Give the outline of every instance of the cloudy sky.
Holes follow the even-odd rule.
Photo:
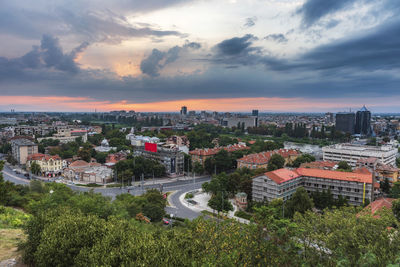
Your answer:
[[[181,105],[187,105],[189,110],[246,111],[253,109],[264,111],[333,112],[359,108],[364,104],[374,112],[400,112],[400,0],[155,0],[34,0],[1,0],[0,8],[0,112],[11,109],[33,111],[104,111],[120,109],[143,111],[178,111]]]

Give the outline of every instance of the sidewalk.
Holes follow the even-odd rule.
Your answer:
[[[208,206],[208,201],[210,200],[211,196],[207,193],[205,193],[200,190],[199,192],[194,194],[193,200],[197,202],[195,205],[188,202],[185,198],[186,192],[180,195],[179,199],[182,204],[187,207],[193,210],[202,212],[200,211],[206,210],[213,213],[215,212],[213,209]],[[250,221],[236,216],[234,215],[237,210],[238,210],[236,206],[234,204],[232,200],[231,201],[232,205],[234,209],[233,211],[229,211],[227,214],[225,213],[226,216],[231,219],[235,219],[237,221],[241,223],[248,224],[250,223]]]

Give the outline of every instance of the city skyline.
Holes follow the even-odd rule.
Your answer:
[[[228,0],[185,1],[112,1],[75,1],[71,3],[63,0],[53,1],[40,0],[35,2],[6,0],[0,3],[0,37],[2,41],[0,56],[0,111],[94,111],[126,110],[164,112],[179,111],[180,106],[187,106],[189,110],[206,110],[243,112],[258,109],[262,112],[335,112],[360,109],[364,104],[374,113],[398,111],[400,106],[399,75],[400,19],[396,16],[400,8],[399,1],[338,0],[328,3],[321,0],[240,1]]]

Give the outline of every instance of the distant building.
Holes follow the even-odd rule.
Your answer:
[[[337,169],[338,163],[333,161],[313,161],[315,162],[310,162],[302,163],[300,166],[300,168],[305,168],[318,169],[329,170],[333,170]]]
[[[180,112],[181,115],[186,116],[187,114],[187,107],[186,106],[182,106]]]
[[[109,168],[98,163],[89,163],[82,160],[78,160],[71,163],[68,168],[64,169],[63,174],[64,177],[70,180],[76,180],[85,182],[90,183],[100,183],[104,184],[113,181],[113,170]]]
[[[29,139],[25,138],[19,138],[13,137],[16,138],[11,140],[12,154],[13,157],[18,163],[19,164],[23,165],[27,163],[27,161],[28,157],[34,154],[38,153],[38,146],[34,142]]]
[[[246,210],[246,209],[248,205],[247,198],[247,194],[243,192],[236,193],[234,201],[236,206],[238,207],[238,209],[243,211]]]
[[[337,131],[340,131],[346,133],[354,134],[355,130],[355,114],[352,112],[342,112],[336,114],[336,125],[335,127]]]
[[[325,121],[328,125],[329,124],[334,122],[334,114],[330,112],[326,112],[328,113],[325,113]]]
[[[245,129],[246,129],[249,127],[254,127],[258,126],[258,118],[256,117],[229,117],[231,118],[226,118],[222,119],[221,124],[223,126],[231,128],[234,127],[242,127],[243,124]]]
[[[357,161],[362,158],[368,158],[373,157],[378,159],[381,163],[390,165],[395,166],[396,157],[398,150],[394,147],[390,145],[378,146],[372,146],[360,145],[345,143],[322,147],[323,155],[323,160],[336,161],[334,162],[345,161],[354,168],[357,164]]]
[[[204,166],[206,159],[216,155],[219,151],[223,149],[230,153],[234,151],[243,150],[247,150],[251,148],[249,147],[248,147],[244,144],[235,144],[233,145],[229,145],[225,147],[210,148],[200,149],[196,149],[189,152],[192,158],[192,163],[198,162]]]
[[[252,169],[267,168],[268,164],[269,161],[272,155],[277,154],[281,155],[285,160],[285,164],[292,163],[300,154],[300,152],[296,150],[283,149],[279,149],[279,150],[270,151],[258,153],[250,154],[243,157],[237,160],[237,168],[245,168]]]
[[[134,150],[134,156],[141,156],[147,159],[155,160],[165,166],[166,174],[172,176],[177,176],[183,174],[184,170],[184,153],[180,151],[176,148],[169,148],[163,147],[159,145],[150,143],[145,143],[145,146],[136,147]]]
[[[299,168],[295,170],[279,169],[274,171],[268,172],[253,179],[252,192],[252,199],[259,202],[266,201],[270,201],[277,198],[281,198],[285,201],[289,199],[299,187],[303,187],[308,193],[326,190],[330,190],[336,200],[340,195],[347,199],[348,203],[354,205],[362,205],[367,200],[372,201],[373,197],[373,177],[372,173],[366,173],[344,172],[327,170],[304,168]]]
[[[259,111],[257,110],[252,110],[252,116],[254,116],[258,117],[259,113]]]
[[[57,155],[47,155],[39,153],[31,155],[27,157],[27,168],[30,169],[31,165],[35,162],[40,166],[41,170],[43,176],[52,177],[61,175],[63,170],[63,166],[65,166],[66,165],[61,158]]]
[[[371,134],[371,112],[367,110],[365,106],[363,106],[361,110],[357,111],[356,116],[355,129],[355,133],[364,136],[370,136]]]
[[[42,140],[49,139],[53,139],[58,140],[63,144],[76,141],[76,139],[80,137],[82,138],[82,142],[87,142],[88,138],[87,130],[79,129],[65,128],[61,128],[57,130],[57,133],[50,137],[39,138],[37,139],[40,143]]]
[[[105,139],[103,139],[100,146],[93,148],[98,152],[110,152],[112,150],[116,151],[118,149],[115,147],[110,147],[108,141]]]

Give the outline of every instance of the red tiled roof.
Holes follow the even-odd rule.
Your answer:
[[[303,163],[299,166],[302,168],[308,168],[325,169],[331,169],[337,165],[337,162],[329,161],[316,161],[312,162]]]
[[[57,160],[61,160],[61,158],[57,155],[47,155],[39,153],[35,153],[37,154],[33,154],[29,156],[28,156],[27,160],[46,160],[46,161],[50,159]]]
[[[250,149],[250,148],[244,145],[234,144],[235,145],[231,145],[224,147],[213,148],[197,149],[191,151],[188,153],[192,155],[205,156],[209,156],[217,154],[219,151],[223,149],[229,152],[231,152],[241,150]]]
[[[358,168],[354,170],[355,173],[368,174],[372,173],[372,171],[371,171],[367,168],[365,167],[361,167],[363,168]]]
[[[375,215],[372,217],[376,218],[379,218],[380,216],[374,214],[376,213],[384,208],[388,209],[392,209],[392,202],[396,199],[390,198],[380,198],[370,203],[370,204],[357,214],[357,218],[358,217],[362,215],[366,215],[368,214]]]
[[[282,169],[274,170],[275,171],[266,172],[265,175],[266,176],[278,184],[294,179],[300,176],[297,172],[287,169],[283,168]]]
[[[77,160],[77,161],[72,162],[69,167],[84,167],[89,165],[89,163],[85,161],[81,160]]]
[[[290,156],[295,156],[300,154],[297,150],[289,149],[280,149],[278,150],[270,151],[258,153],[250,154],[238,159],[238,161],[249,164],[267,164],[273,154],[279,154],[283,157],[286,158]]]
[[[304,176],[322,178],[339,180],[348,181],[352,181],[372,184],[372,173],[367,174],[361,173],[350,172],[346,172],[327,170],[316,169],[306,168],[298,168],[296,171],[302,176]]]

